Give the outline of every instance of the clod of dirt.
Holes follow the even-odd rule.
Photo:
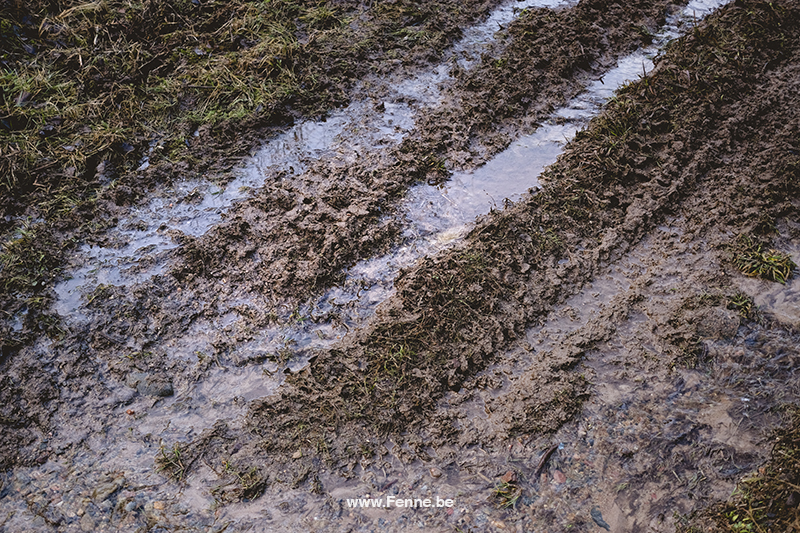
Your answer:
[[[129,387],[134,388],[142,395],[156,397],[168,397],[173,395],[174,391],[172,383],[168,378],[162,375],[143,372],[131,372],[126,379],[126,383]]]

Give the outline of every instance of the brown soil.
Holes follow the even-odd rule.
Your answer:
[[[184,450],[191,458],[226,458],[257,467],[267,481],[279,470],[312,488],[319,482],[313,473],[329,469],[345,477],[360,475],[389,453],[406,462],[432,463],[454,475],[465,474],[461,446],[477,446],[489,452],[487,471],[500,472],[507,457],[500,451],[521,441],[521,456],[536,453],[526,443],[558,428],[581,413],[593,387],[580,363],[593,359],[623,367],[620,378],[634,374],[672,381],[676,368],[728,366],[746,346],[756,359],[744,366],[738,361],[735,373],[763,373],[764,384],[755,391],[759,414],[798,396],[790,370],[797,362],[795,323],[757,323],[726,310],[737,294],[736,277],[725,251],[741,233],[764,239],[797,239],[797,117],[792,103],[797,77],[797,35],[790,29],[798,13],[792,3],[782,6],[732,6],[671,48],[652,75],[626,88],[602,118],[581,134],[547,175],[548,184],[535,195],[481,222],[462,249],[423,262],[400,279],[397,294],[366,329],[338,348],[318,355],[304,372],[290,378],[277,395],[252,407],[247,426],[239,431],[220,425]],[[545,352],[528,355],[529,368],[506,384],[497,399],[487,392],[504,384],[482,372],[531,324],[540,323],[555,306],[622,259],[646,237],[651,243],[648,258],[703,254],[675,267],[666,287],[656,285],[658,272],[616,301],[599,317]],[[697,421],[672,417],[674,427],[658,431],[639,420],[629,451],[621,451],[628,488],[645,483],[669,465],[679,479],[700,468],[716,435]],[[704,471],[706,482],[755,465],[761,456],[751,447],[722,452],[728,462]],[[461,392],[447,404],[483,397],[492,424],[488,428],[456,407],[434,409],[450,392]],[[753,336],[776,339],[766,353],[746,344]],[[671,415],[647,408],[656,425]],[[662,234],[659,224],[669,225],[666,242],[652,242]],[[776,351],[792,361],[771,366]],[[391,440],[398,449],[363,445]],[[585,517],[564,520],[561,526],[578,525]],[[303,425],[304,442],[298,443],[295,428]],[[693,506],[682,501],[678,509],[687,513]],[[619,505],[634,520],[645,519]],[[528,513],[538,523],[536,503]],[[756,25],[747,10],[758,10]],[[300,446],[304,457],[291,458]]]
[[[775,282],[749,280],[735,268],[734,253],[741,237],[798,254],[800,162],[800,9],[796,3],[736,1],[671,45],[649,76],[624,88],[546,173],[542,190],[482,219],[458,249],[425,260],[400,275],[396,293],[365,326],[288,378],[275,395],[251,403],[245,421],[222,421],[188,442],[166,443],[155,462],[192,488],[200,478],[209,484],[231,528],[415,531],[589,530],[607,522],[612,531],[671,531],[682,516],[725,499],[741,477],[766,461],[765,431],[782,422],[782,407],[800,399],[795,370],[800,362],[800,317],[797,280],[774,291]],[[641,1],[611,10],[601,2],[585,2],[564,11],[531,10],[508,28],[507,38],[472,71],[458,72],[442,106],[418,119],[416,130],[399,148],[339,169],[319,164],[300,177],[276,181],[235,207],[226,221],[201,239],[184,238],[173,271],[131,291],[106,286],[94,295],[90,325],[68,331],[49,347],[16,345],[2,354],[2,466],[40,464],[71,451],[47,444],[50,416],[102,403],[117,381],[144,370],[170,377],[177,385],[202,379],[212,363],[194,365],[147,349],[185,332],[196,319],[216,316],[220,304],[245,290],[273,306],[251,311],[249,325],[254,328],[272,322],[278,305],[293,304],[342,278],[343,267],[395,244],[399,225],[383,218],[412,182],[445,180],[448,169],[477,165],[507,145],[514,132],[529,129],[620,55],[644,43],[671,5]],[[343,497],[436,494],[457,498],[456,510],[363,511],[345,508]],[[165,512],[119,513],[107,527],[148,528],[209,527],[217,520],[183,515],[179,502]],[[74,524],[42,503],[32,504],[55,530]],[[220,344],[213,358],[222,367],[237,364],[234,347]],[[255,499],[276,514],[248,517],[246,503]]]
[[[460,391],[464,381],[486,367],[496,353],[523,332],[526,325],[539,322],[551,308],[624,254],[666,216],[685,218],[688,229],[722,260],[725,246],[737,235],[774,229],[775,220],[790,220],[796,208],[797,179],[791,117],[775,122],[775,113],[793,113],[789,102],[794,69],[787,47],[772,49],[772,37],[764,32],[752,48],[758,56],[743,58],[724,69],[700,48],[712,39],[726,39],[722,51],[739,49],[740,32],[709,26],[673,48],[654,74],[625,90],[603,118],[576,139],[556,166],[547,171],[548,184],[539,193],[481,222],[462,249],[424,262],[398,280],[398,293],[368,328],[341,348],[319,355],[301,377],[293,378],[278,396],[252,411],[254,417],[264,416],[277,436],[298,423],[297,416],[321,429],[351,418],[355,426],[367,421],[378,431],[406,429],[416,421],[428,425],[423,415],[449,390]],[[579,399],[582,385],[569,380],[560,389],[525,398],[530,421],[513,424],[511,433],[554,430],[574,413],[574,408],[552,409],[548,402],[563,405],[563,398]],[[695,363],[698,334],[675,325],[663,334],[665,346],[674,346],[674,363]],[[587,340],[549,355],[553,372],[571,369],[593,343]],[[770,79],[743,68],[751,63],[772,66]],[[699,54],[704,66],[688,71],[692,79],[687,88],[680,78]],[[714,280],[720,290],[730,285],[721,272]],[[395,378],[384,371],[389,364],[398,366]],[[727,15],[735,20],[742,12],[733,8]],[[749,98],[756,93],[767,96],[764,100]],[[781,43],[790,42],[786,32]],[[337,438],[344,449],[349,444]]]
[[[183,244],[185,263],[177,268],[175,275],[182,282],[204,291],[206,283],[225,277],[230,288],[246,282],[255,292],[269,292],[278,297],[305,295],[341,280],[343,269],[363,257],[385,250],[397,237],[397,224],[381,222],[410,185],[423,179],[433,183],[447,178],[449,169],[480,164],[509,144],[511,131],[526,131],[576,94],[590,74],[604,71],[621,55],[650,42],[646,30],[654,31],[662,24],[671,2],[641,1],[610,9],[601,2],[584,2],[569,10],[531,9],[508,28],[507,42],[497,44],[502,52],[468,72],[456,72],[455,84],[445,93],[445,104],[418,120],[417,132],[394,151],[365,157],[338,168],[324,160],[300,177],[277,176],[256,197],[237,206],[226,222],[202,238]],[[380,90],[360,96],[380,101]],[[215,284],[227,299],[230,290]],[[256,257],[259,261],[241,261],[242,257]],[[394,76],[408,76],[408,72],[394,72]],[[515,83],[506,83],[512,75]]]

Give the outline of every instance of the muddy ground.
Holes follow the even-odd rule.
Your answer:
[[[455,67],[440,106],[422,111],[411,134],[400,145],[338,166],[324,160],[299,176],[279,176],[230,212],[224,222],[199,239],[176,234],[180,245],[168,273],[129,289],[104,285],[91,296],[88,324],[62,323],[43,339],[27,332],[2,352],[4,500],[25,502],[27,513],[15,506],[0,522],[10,532],[24,524],[38,530],[294,530],[589,531],[607,524],[611,531],[673,531],[676,527],[742,530],[757,521],[764,530],[782,531],[797,518],[797,463],[790,464],[772,497],[783,505],[750,521],[714,506],[727,499],[739,480],[760,468],[770,456],[771,429],[787,422],[800,393],[796,370],[800,356],[800,286],[746,277],[740,268],[749,254],[775,248],[798,258],[800,7],[795,2],[737,2],[721,9],[666,49],[653,73],[625,87],[545,174],[541,190],[481,219],[462,244],[400,273],[395,293],[368,322],[328,350],[305,354],[311,362],[290,372],[275,394],[245,402],[245,415],[173,441],[156,442],[150,434],[130,437],[146,444],[157,489],[127,480],[125,472],[85,473],[83,486],[69,466],[115,420],[145,416],[170,394],[180,394],[218,369],[248,367],[260,361],[240,358],[236,345],[291,313],[311,295],[341,280],[345,266],[397,244],[401,221],[389,216],[411,183],[444,181],[452,170],[481,164],[578,92],[592,75],[600,75],[620,56],[645,44],[675,6],[657,1],[608,6],[603,2],[582,2],[564,10],[530,9],[469,71]],[[173,358],[165,347],[199,321],[218,318],[225,303],[238,298],[245,327],[212,343],[215,351],[192,360]],[[422,510],[350,510],[345,497],[453,497],[454,508]],[[380,101],[386,88],[376,80],[351,89],[350,98]],[[54,472],[60,481],[43,491],[34,480]],[[402,71],[383,66],[379,78],[408,76]],[[214,145],[214,129],[200,131],[200,141]],[[215,505],[200,509],[198,494],[211,495]],[[707,523],[692,514],[712,507]]]

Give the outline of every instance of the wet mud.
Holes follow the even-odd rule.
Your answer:
[[[509,531],[673,531],[694,513],[726,499],[743,476],[758,469],[769,456],[769,430],[786,422],[785,407],[799,401],[800,283],[795,277],[784,284],[746,277],[735,267],[736,242],[745,235],[800,260],[799,159],[800,10],[795,2],[736,2],[692,26],[657,58],[655,70],[624,87],[539,178],[537,190],[480,218],[462,241],[401,271],[377,312],[341,327],[335,309],[317,313],[304,307],[312,296],[344,279],[357,260],[389,251],[404,241],[401,199],[414,182],[444,182],[452,172],[484,163],[607,70],[619,56],[648,43],[675,5],[641,1],[619,9],[588,1],[554,10],[530,8],[471,66],[454,63],[446,83],[431,100],[388,102],[392,85],[369,80],[354,93],[381,111],[401,103],[415,109],[414,125],[386,142],[387,149],[353,147],[328,155],[301,172],[268,169],[266,182],[199,237],[173,231],[167,272],[132,285],[100,285],[84,297],[83,317],[64,318],[60,334],[3,354],[3,498],[9,510],[0,526],[13,530]],[[291,338],[264,338],[269,327],[307,322],[332,323],[325,346],[297,346]],[[347,498],[453,498],[453,507],[401,509],[352,508]],[[112,456],[132,454],[121,470]],[[214,391],[226,377],[236,390]]]
[[[455,62],[451,89],[442,91],[442,103],[428,113],[424,107],[415,122],[414,133],[396,148],[373,153],[357,149],[314,165],[300,176],[278,174],[255,197],[236,207],[227,220],[203,238],[183,244],[184,263],[174,273],[183,284],[205,283],[224,277],[236,283],[245,282],[261,293],[270,291],[277,297],[304,295],[341,280],[341,271],[363,257],[385,251],[397,240],[399,228],[386,218],[409,186],[419,181],[439,182],[447,178],[451,169],[476,166],[508,145],[511,137],[502,128],[526,131],[579,92],[590,74],[603,72],[621,55],[649,42],[647,31],[654,32],[663,22],[670,3],[640,2],[613,11],[588,3],[564,10],[530,8],[508,28],[508,43],[500,41],[497,57],[463,73]],[[367,82],[375,88],[360,96],[380,106],[391,96],[392,79]],[[259,258],[250,262],[241,260],[242,256]],[[393,75],[408,78],[408,71]],[[516,83],[505,82],[512,74]],[[577,49],[592,51],[575,55]]]

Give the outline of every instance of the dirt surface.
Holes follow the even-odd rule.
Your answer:
[[[101,446],[114,417],[144,417],[163,400],[213,376],[261,362],[243,357],[236,347],[255,338],[258,330],[294,314],[307,297],[343,279],[345,266],[397,244],[403,222],[392,215],[406,189],[416,181],[444,181],[451,170],[479,165],[542,120],[623,54],[646,43],[674,5],[639,1],[621,8],[588,1],[563,10],[532,9],[524,13],[471,70],[456,66],[437,106],[420,106],[414,128],[401,144],[344,161],[323,160],[300,175],[277,175],[252,197],[234,206],[222,223],[200,238],[174,235],[180,244],[169,272],[130,289],[103,285],[91,295],[87,323],[61,324],[59,334],[37,339],[30,330],[2,351],[3,463],[2,498],[24,500],[37,530],[175,530],[187,527],[199,530],[486,531],[573,530],[652,531],[713,527],[735,531],[745,522],[721,509],[711,525],[694,525],[690,514],[725,500],[741,478],[768,460],[770,431],[781,423],[798,424],[784,412],[800,398],[800,284],[748,278],[738,270],[752,254],[775,248],[799,260],[800,7],[794,2],[734,2],[699,24],[660,55],[655,72],[625,87],[544,175],[541,190],[482,218],[461,244],[400,273],[393,294],[370,320],[329,349],[305,353],[307,364],[277,366],[286,379],[274,393],[242,401],[243,414],[169,442],[138,435],[161,487],[156,501],[139,500],[151,487],[127,481],[125,472],[90,472],[90,493],[34,489],[37,475],[70,487],[86,448]],[[169,346],[197,324],[226,314],[237,300],[244,325],[212,340],[213,352],[191,359],[170,356]],[[345,499],[388,497],[455,499],[454,507],[427,509],[352,509]],[[349,95],[380,105],[395,80],[408,74],[385,66]],[[0,521],[10,532],[25,521],[17,509]],[[783,493],[785,517],[797,512],[791,493]],[[421,54],[410,62],[419,67],[431,58]],[[205,509],[201,494],[211,495],[215,505]],[[212,130],[199,135],[216,147]]]
[[[671,3],[646,1],[608,9],[604,4],[588,2],[567,10],[531,9],[509,27],[506,39],[497,44],[497,57],[483,61],[479,67],[463,72],[456,69],[452,86],[444,92],[442,105],[418,118],[415,133],[397,148],[375,154],[360,154],[337,165],[324,160],[299,177],[279,175],[254,198],[237,206],[226,222],[201,239],[184,244],[185,264],[175,273],[179,280],[204,291],[209,279],[226,278],[233,286],[245,282],[259,292],[270,291],[278,297],[304,295],[341,280],[343,268],[370,254],[383,251],[397,239],[398,227],[384,219],[409,186],[421,180],[436,182],[446,179],[450,169],[481,164],[510,143],[509,131],[524,132],[580,91],[591,73],[603,72],[622,54],[649,43],[648,31],[655,31],[662,23]],[[362,96],[379,104],[393,81],[390,77]],[[258,256],[258,261],[241,261],[242,257]],[[393,77],[407,76],[408,72],[394,72]],[[506,82],[513,75],[515,83]],[[220,288],[227,299],[227,289]]]
[[[50,362],[33,362],[16,356],[45,332],[54,340],[69,334],[49,308],[54,298],[52,288],[78,242],[103,243],[104,233],[158,185],[205,174],[222,183],[230,178],[230,172],[253,147],[301,117],[317,115],[346,102],[354,83],[369,72],[386,73],[434,60],[458,36],[464,26],[488,13],[494,2],[428,3],[398,2],[377,4],[373,9],[359,2],[315,3],[274,2],[259,7],[237,2],[208,6],[197,3],[148,2],[141,5],[3,2],[0,7],[3,23],[3,142],[0,277],[0,347],[6,366],[3,394],[15,399],[2,420],[8,445],[15,450],[35,426],[46,432],[48,415],[44,404],[59,395],[59,387],[42,368]],[[67,363],[82,375],[94,375],[96,364],[77,357]],[[16,452],[2,453],[4,466],[15,462]],[[44,385],[22,393],[29,378]],[[230,61],[238,61],[238,77],[231,78]],[[79,377],[64,374],[65,384]],[[219,32],[227,32],[230,39],[219,39]]]

